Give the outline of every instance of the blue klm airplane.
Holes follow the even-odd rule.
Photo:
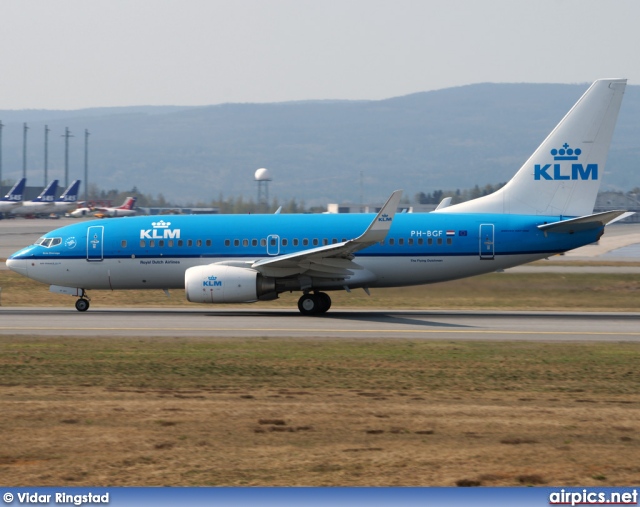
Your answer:
[[[428,214],[395,214],[402,192],[395,190],[378,214],[314,215],[244,215],[136,217],[84,222],[56,229],[13,255],[6,262],[9,269],[51,286],[50,291],[77,296],[76,308],[83,312],[90,306],[86,290],[157,289],[185,289],[188,301],[209,304],[251,302],[276,299],[283,291],[302,291],[297,307],[305,315],[323,314],[332,305],[327,291],[415,285],[456,279],[508,268],[593,243],[603,235],[605,225],[625,215],[624,210],[593,214],[593,209],[626,83],[625,79],[604,79],[596,80],[504,188],[488,196],[452,206],[442,206]]]

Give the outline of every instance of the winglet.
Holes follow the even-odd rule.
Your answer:
[[[372,244],[384,240],[391,227],[398,206],[402,195],[402,190],[395,190],[392,194],[366,230],[362,235],[354,240],[356,243],[370,243]]]

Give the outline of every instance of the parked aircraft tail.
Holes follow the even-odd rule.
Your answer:
[[[494,213],[548,215],[576,217],[592,213],[603,174],[611,140],[627,79],[601,79],[595,81],[509,182],[502,188],[492,194],[470,201],[439,209],[436,213]]]
[[[130,210],[134,209],[137,198],[135,197],[127,197],[124,203],[116,209],[121,209]]]
[[[73,203],[77,202],[77,201],[81,180],[74,180],[72,183],[64,192],[59,198],[58,202]]]
[[[23,178],[17,182],[1,200],[4,201],[18,202],[22,201],[25,187],[26,183],[26,178]]]
[[[58,182],[57,179],[50,182],[48,186],[42,191],[40,195],[33,200],[35,202],[53,202],[55,199],[55,194],[57,190]]]

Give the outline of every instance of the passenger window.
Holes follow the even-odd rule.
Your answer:
[[[428,238],[428,245],[432,245],[433,243],[433,238]]]
[[[329,244],[329,240],[326,238],[324,238],[323,241],[323,245],[325,246]]]
[[[437,244],[440,245],[442,245],[443,241],[442,242],[442,238],[438,238],[437,240]]]
[[[243,239],[242,243],[243,247],[247,247],[249,244],[249,243],[248,239]]]
[[[389,245],[393,246],[395,244],[395,240],[394,238],[390,238],[389,241]]]
[[[178,240],[177,246],[180,247],[184,246],[183,245],[183,240]]]
[[[206,246],[209,247],[211,246],[212,242],[210,239],[207,239],[206,242]]]
[[[293,246],[296,247],[299,245],[299,240],[296,238],[295,238],[291,241],[293,242]]]
[[[317,246],[319,243],[318,239],[316,238],[315,237],[312,241],[312,244],[315,246]]]
[[[143,248],[147,245],[146,244],[145,240],[140,240],[140,247],[144,247]]]
[[[398,244],[402,246],[403,244],[404,246],[404,238],[399,238],[398,243]]]
[[[164,240],[159,240],[158,242],[158,246],[160,247],[164,247]]]
[[[309,242],[310,241],[306,238],[305,237],[302,241],[303,246],[308,246]]]
[[[277,240],[275,238],[271,238],[270,243],[271,246],[276,246],[277,244]]]
[[[190,247],[194,246],[193,245],[193,240],[189,239],[187,242],[187,246]]]
[[[286,238],[281,240],[282,246],[286,246],[288,245],[288,241]]]
[[[150,240],[149,245],[151,247],[155,247],[155,242],[154,240]]]
[[[173,247],[174,245],[174,241],[172,240],[168,240],[167,245],[168,243],[168,247]]]
[[[413,246],[414,242],[414,239],[413,238],[409,238],[408,240],[408,244],[409,246]]]
[[[224,244],[227,247],[231,246],[230,245],[230,241],[229,239],[225,239]]]
[[[332,244],[337,244],[338,242],[337,238],[333,238],[332,240]]]
[[[241,244],[240,243],[239,239],[235,239],[234,242],[234,246],[237,247]]]
[[[266,245],[266,238],[265,240],[264,238],[260,240],[260,245],[263,247],[267,246]]]
[[[258,240],[253,238],[251,243],[253,247],[256,247],[258,244]]]
[[[451,245],[452,243],[452,238],[447,238],[447,245]]]
[[[419,237],[421,238],[418,238],[418,245],[423,245],[424,243],[424,242],[423,238]]]
[[[127,242],[126,240],[122,240],[121,242],[121,246],[122,248],[126,248],[127,246]]]
[[[203,240],[199,239],[197,240],[196,241],[196,247],[201,247],[202,245],[202,241]]]

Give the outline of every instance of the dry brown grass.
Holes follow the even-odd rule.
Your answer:
[[[4,439],[0,452],[0,473],[4,485],[268,485],[408,486],[413,485],[626,485],[638,482],[640,442],[639,344],[554,344],[336,340],[214,339],[88,339],[1,337],[0,342],[0,430]]]
[[[635,274],[553,273],[496,273],[432,285],[371,290],[371,296],[367,296],[364,291],[358,290],[348,293],[341,291],[331,293],[334,308],[439,309],[564,310],[599,311],[640,311],[640,275]],[[31,281],[11,271],[0,271],[1,302],[3,306],[72,306],[75,298],[50,293],[47,286]],[[89,291],[92,307],[122,307],[141,306],[168,307],[195,306],[186,301],[183,290],[172,290],[170,299],[160,290],[135,290],[131,291]],[[299,293],[284,294],[276,301],[253,303],[252,308],[283,308],[296,309]]]

